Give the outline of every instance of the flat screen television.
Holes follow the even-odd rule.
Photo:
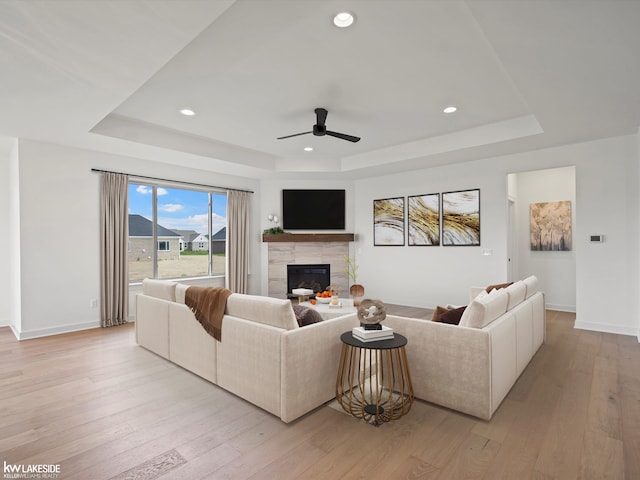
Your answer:
[[[282,211],[283,229],[300,230],[345,230],[345,190],[312,190],[306,190],[282,189]]]

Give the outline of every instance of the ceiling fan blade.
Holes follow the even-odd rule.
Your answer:
[[[341,133],[326,130],[326,135],[332,136],[338,138],[352,142],[358,142],[360,139],[360,137],[357,137]]]
[[[290,135],[281,137],[276,138],[278,139],[284,139],[299,136],[309,134],[314,132],[310,131],[307,131],[309,132],[304,132]]]
[[[324,126],[325,124],[328,111],[326,109],[322,108],[316,108],[315,111],[317,119],[317,120],[316,124],[320,127]]]

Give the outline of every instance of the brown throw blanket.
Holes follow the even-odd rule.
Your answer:
[[[206,287],[190,286],[185,293],[185,303],[192,311],[205,330],[217,340],[221,341],[222,320],[225,312],[226,304],[227,299],[232,292],[226,288],[214,287]]]

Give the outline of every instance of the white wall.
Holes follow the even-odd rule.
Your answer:
[[[361,180],[356,183],[356,231],[358,238],[355,249],[357,262],[359,266],[359,282],[365,286],[365,297],[379,298],[385,302],[431,308],[441,304],[468,304],[469,286],[505,282],[507,273],[506,250],[506,206],[507,188],[506,175],[496,174],[495,170],[480,168],[472,164],[459,164],[446,167],[440,167],[388,176]],[[412,195],[437,193],[480,188],[481,230],[481,246],[405,246],[391,246],[373,246],[373,200],[394,197],[406,197]],[[483,250],[493,250],[493,255],[483,255]],[[405,202],[405,219],[407,214]]]
[[[9,250],[10,243],[9,214],[9,200],[10,196],[9,191],[10,184],[9,179],[9,173],[10,163],[9,152],[0,152],[0,263],[3,267],[0,268],[0,327],[9,325],[9,309],[10,305],[9,300],[10,259]]]
[[[635,180],[635,185],[636,191],[640,189],[640,126],[636,136],[636,162],[637,174]],[[638,341],[640,342],[640,291],[636,290],[633,295],[637,300],[637,310],[638,314],[636,318],[637,322],[636,327]],[[636,273],[636,283],[640,289],[640,256],[639,254],[635,269]],[[639,236],[640,234],[640,196],[638,199],[638,212],[636,216],[636,220],[638,224]]]
[[[575,167],[562,167],[515,174],[508,176],[516,179],[516,191],[509,195],[516,200],[516,217],[517,247],[514,253],[516,269],[514,278],[524,278],[529,275],[536,275],[540,282],[546,285],[546,303],[548,308],[563,311],[575,312],[576,304],[576,261],[575,246],[569,251],[532,251],[530,247],[530,219],[529,208],[532,203],[536,203],[569,200],[571,204],[572,226],[572,238],[575,238],[576,228],[576,206]]]
[[[468,286],[483,285],[503,280],[507,275],[507,174],[574,165],[576,169],[576,219],[574,235],[576,270],[576,306],[578,327],[634,335],[638,334],[638,233],[638,140],[633,135],[494,158],[357,181],[355,187],[355,232],[359,237],[356,247],[361,280],[366,289],[366,295],[392,303],[429,307],[447,303],[464,304],[468,303]],[[467,189],[481,188],[481,247],[374,247],[372,237],[372,199]],[[589,234],[602,233],[608,240],[602,244],[589,243]],[[482,249],[491,249],[494,255],[483,256]],[[543,281],[539,287],[548,292],[550,287]]]
[[[576,169],[577,206],[576,211],[577,234],[575,239],[576,249],[576,304],[577,316],[576,327],[632,335],[638,335],[638,308],[636,302],[630,303],[630,299],[637,297],[639,286],[638,280],[639,236],[638,209],[638,153],[636,137],[622,137],[568,147],[562,151],[582,160]],[[594,234],[605,234],[605,243],[591,243],[588,238]]]
[[[0,266],[0,308],[0,326],[8,326],[10,323],[11,271],[11,242],[13,231],[11,227],[10,201],[11,197],[11,166],[13,156],[17,155],[17,141],[8,141],[2,142],[2,148],[0,148]]]
[[[20,244],[21,250],[20,282],[21,292],[20,296],[21,320],[18,333],[21,338],[25,338],[99,326],[99,308],[90,308],[90,300],[99,298],[99,175],[90,168],[113,170],[127,173],[253,190],[259,186],[256,181],[227,176],[213,172],[179,169],[169,165],[66,147],[21,140],[19,144]],[[250,287],[255,293],[258,289],[258,278],[251,278]],[[253,213],[257,210],[259,191],[250,205]],[[259,258],[258,245],[251,250],[252,258]],[[257,228],[257,216],[252,214],[251,228]],[[259,262],[252,269],[259,274]]]

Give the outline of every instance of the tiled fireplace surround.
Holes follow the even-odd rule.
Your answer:
[[[287,264],[330,264],[331,276],[331,282],[338,290],[342,296],[349,296],[348,278],[346,272],[346,263],[345,258],[349,253],[349,242],[335,241],[337,242],[277,242],[268,244],[268,295],[277,298],[287,298]]]

